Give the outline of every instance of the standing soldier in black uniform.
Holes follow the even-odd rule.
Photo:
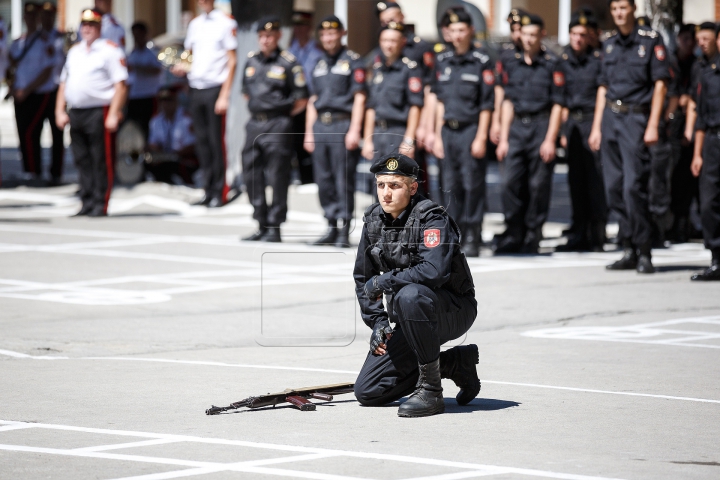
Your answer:
[[[712,251],[712,261],[711,266],[701,273],[695,274],[690,279],[694,281],[720,281],[720,55],[716,54],[709,62],[708,66],[701,71],[699,80],[697,110],[697,119],[695,139],[695,150],[692,166],[692,172],[694,176],[699,177],[701,215],[705,247]]]
[[[346,32],[340,19],[332,14],[318,24],[319,39],[323,50],[322,55],[312,71],[307,73],[312,77],[315,92],[308,102],[305,141],[305,149],[313,154],[313,172],[319,191],[319,199],[329,226],[327,233],[316,241],[314,245],[335,245],[339,247],[349,247],[350,222],[354,212],[355,175],[360,153],[359,148],[366,96],[365,89],[365,70],[359,55],[346,48],[341,41]],[[338,221],[343,222],[338,231]]]
[[[659,134],[658,130],[670,76],[665,47],[657,32],[640,28],[634,18],[635,7],[634,0],[611,0],[610,11],[619,32],[605,41],[602,72],[591,136],[589,142],[591,148],[596,151],[602,149],[603,167],[609,207],[620,217],[619,239],[624,247],[624,255],[620,260],[606,267],[611,270],[624,270],[635,269],[640,273],[654,273],[651,257],[652,224],[648,195],[651,156],[648,147],[658,143]]]
[[[480,383],[475,366],[479,361],[477,345],[460,346],[441,353],[441,345],[466,333],[474,322],[477,312],[474,287],[467,262],[458,245],[460,233],[454,221],[441,207],[417,193],[418,164],[407,156],[392,154],[380,158],[370,169],[376,176],[379,202],[366,209],[363,230],[353,275],[363,320],[372,330],[370,349],[355,385],[355,395],[360,403],[367,406],[385,405],[411,393],[410,398],[399,407],[398,415],[404,417],[422,417],[444,412],[441,378],[451,378],[461,390],[456,399],[459,405],[465,405],[474,399],[480,391]],[[387,300],[387,311],[383,306],[383,293]],[[396,324],[395,331],[390,326],[391,320]]]
[[[79,173],[80,195],[83,205],[77,215],[96,217],[106,216],[113,183],[115,147],[115,134],[122,120],[122,112],[127,96],[126,82],[128,75],[124,51],[109,40],[100,38],[102,13],[97,10],[86,9],[82,12],[80,32],[83,40],[70,49],[61,77],[61,82],[58,92],[55,115],[58,127],[62,130],[69,122],[73,156]]]
[[[485,205],[486,175],[487,166],[485,158],[489,126],[493,107],[495,78],[490,58],[473,47],[474,30],[471,16],[464,10],[449,12],[449,27],[454,50],[439,54],[436,69],[436,84],[434,90],[438,98],[434,155],[440,159],[445,204],[449,214],[458,221],[464,236],[462,249],[467,256],[478,257]]]
[[[420,110],[423,105],[423,83],[417,62],[401,56],[405,42],[404,26],[395,22],[391,22],[382,28],[380,35],[380,45],[381,51],[376,57],[370,73],[369,97],[367,105],[362,156],[369,160],[378,157],[391,153],[398,152],[413,157],[415,148],[415,135],[420,117]]]
[[[287,208],[287,197],[291,171],[291,137],[292,121],[291,117],[305,110],[308,96],[303,69],[292,54],[277,47],[281,36],[279,17],[271,16],[259,20],[257,28],[260,51],[250,53],[243,73],[242,92],[246,99],[251,116],[246,128],[246,143],[242,153],[243,177],[250,201],[254,209],[253,217],[259,224],[258,231],[242,240],[253,241],[281,242],[280,225],[286,220]],[[268,184],[272,186],[273,195],[272,204],[268,207],[265,190]]]
[[[560,128],[563,98],[562,91],[565,81],[563,73],[556,70],[556,59],[541,49],[541,40],[544,35],[544,22],[538,15],[529,14],[521,17],[523,53],[516,53],[503,63],[506,97],[503,103],[501,139],[497,149],[498,160],[506,162],[503,183],[503,206],[507,230],[498,237],[494,248],[495,254],[518,253],[538,254],[542,233],[542,227],[547,218],[549,210],[555,154],[555,145]]]
[[[561,133],[562,137],[561,141],[568,153],[568,179],[572,204],[573,227],[566,245],[557,247],[557,251],[603,251],[607,218],[607,208],[600,155],[589,148],[588,141],[592,125],[601,69],[601,54],[589,44],[588,26],[593,21],[581,13],[570,18],[570,45],[565,49],[557,68],[565,77],[564,95],[565,99],[563,116],[565,120]]]

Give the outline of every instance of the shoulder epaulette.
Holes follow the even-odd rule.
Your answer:
[[[658,37],[658,33],[654,30],[648,29],[644,29],[640,28],[642,29],[638,29],[638,34],[641,36],[650,37],[648,38],[653,38],[653,39]]]
[[[348,49],[347,52],[348,56],[353,60],[356,60],[360,58],[360,55],[357,53],[353,51]]]
[[[407,57],[403,57],[402,60],[402,62],[406,64],[408,67],[412,69],[417,67],[417,62],[412,60]]]
[[[418,36],[414,36],[413,40],[415,44],[416,43],[420,43],[422,41],[420,37]]]
[[[247,56],[249,57],[247,58],[251,58],[255,56],[258,52],[254,52],[252,51],[250,52],[249,52]]]
[[[595,50],[594,52],[594,56],[596,57],[600,57],[600,52],[599,50]]]
[[[505,50],[509,50],[515,48],[515,45],[511,43],[506,43],[508,44],[504,44],[503,47]]]
[[[286,50],[282,50],[284,51],[281,51],[280,56],[282,57],[289,62],[294,62],[296,61],[296,57],[291,53]]]
[[[443,43],[436,43],[433,48],[433,49],[435,52],[436,53],[441,53],[447,49],[446,45]]]
[[[477,58],[478,59],[483,63],[487,63],[490,59],[490,57],[489,56],[478,51],[473,51],[473,57]]]
[[[437,56],[438,61],[442,61],[455,55],[453,51],[445,51]]]

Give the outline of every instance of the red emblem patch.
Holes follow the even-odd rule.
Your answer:
[[[355,69],[354,74],[354,78],[356,82],[357,83],[364,83],[366,78],[365,75],[366,75],[365,70],[360,68],[361,69]]]
[[[428,248],[434,248],[440,244],[440,229],[430,229],[424,231],[424,245]]]
[[[656,58],[660,61],[664,61],[666,59],[666,55],[665,48],[661,45],[657,45],[654,50]]]
[[[422,89],[422,83],[420,79],[421,78],[414,77],[410,77],[408,81],[409,88],[411,92],[415,93],[419,93]]]
[[[496,70],[500,75],[503,71],[503,65],[501,61],[499,60],[497,61],[496,62]]]
[[[553,78],[555,86],[559,87],[563,87],[565,84],[565,77],[563,73],[561,72],[554,72],[553,74]]]
[[[489,85],[493,85],[495,82],[495,80],[493,72],[489,70],[485,70],[484,72],[483,70],[483,79],[485,84]]]
[[[423,61],[426,66],[430,68],[434,68],[435,61],[435,57],[433,52],[425,52],[423,55]]]

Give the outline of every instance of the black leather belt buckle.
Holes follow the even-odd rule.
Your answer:
[[[255,120],[263,123],[267,122],[269,119],[268,115],[264,113],[259,113],[255,114]]]
[[[376,125],[380,128],[384,130],[387,130],[388,125],[386,120],[377,120],[376,123]]]
[[[532,119],[532,116],[528,115],[525,115],[520,117],[520,121],[524,124],[528,124],[531,123]]]
[[[455,130],[459,128],[460,124],[459,124],[458,120],[452,119],[450,120],[448,120],[448,125],[451,129]]]

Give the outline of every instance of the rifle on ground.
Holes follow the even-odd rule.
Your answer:
[[[287,389],[282,392],[275,393],[257,396],[252,396],[224,407],[218,407],[213,405],[205,411],[206,415],[215,415],[225,411],[234,410],[246,407],[252,409],[270,406],[274,407],[279,404],[286,403],[290,403],[302,411],[315,411],[316,405],[309,401],[310,398],[328,402],[333,400],[333,396],[343,394],[354,392],[354,383],[341,383],[321,386],[292,389]]]

